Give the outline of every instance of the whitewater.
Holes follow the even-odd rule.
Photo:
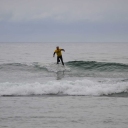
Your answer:
[[[97,127],[101,128],[106,127],[123,127],[123,128],[127,127],[128,121],[127,123],[128,117],[127,111],[128,103],[127,101],[128,93],[128,43],[36,43],[0,43],[0,127],[25,127],[23,128],[32,127],[81,127],[79,128],[88,127],[92,128]],[[56,57],[53,57],[53,53],[58,45],[66,51],[62,53],[65,65],[64,68],[61,64],[57,65],[56,62]],[[20,122],[20,126],[18,125]]]

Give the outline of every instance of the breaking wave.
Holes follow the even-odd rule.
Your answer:
[[[0,96],[20,96],[43,95],[61,95],[80,96],[117,96],[121,96],[128,97],[128,81],[111,83],[106,83],[98,82],[87,79],[82,79],[84,80],[67,81],[69,80],[59,81],[51,81],[44,83],[34,82],[36,83],[10,83],[8,82],[0,83]]]

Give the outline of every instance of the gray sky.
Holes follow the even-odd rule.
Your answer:
[[[128,42],[128,0],[0,0],[0,42]]]

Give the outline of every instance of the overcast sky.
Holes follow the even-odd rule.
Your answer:
[[[128,0],[0,0],[0,42],[128,42]]]

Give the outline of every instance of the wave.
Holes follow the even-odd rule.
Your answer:
[[[89,61],[70,61],[66,63],[67,65],[72,67],[75,68],[82,69],[83,70],[98,71],[120,71],[123,72],[121,71],[128,72],[128,65],[127,64],[117,63],[113,63],[103,62]]]
[[[3,63],[5,64],[0,64],[0,68],[1,70],[4,69],[4,70],[9,69],[7,70],[11,69],[9,70],[13,69],[11,70],[16,69],[22,69],[20,68],[25,69],[32,66],[24,63]]]
[[[68,61],[70,62],[66,62],[64,68],[61,64],[57,65],[56,63],[41,63],[37,62],[29,63],[16,63],[0,64],[0,74],[1,76],[3,72],[7,74],[11,72],[11,73],[18,74],[30,73],[34,74],[35,72],[36,74],[40,73],[44,76],[56,76],[53,74],[57,74],[57,76],[59,76],[58,72],[60,72],[64,73],[64,76],[67,77],[94,77],[111,78],[128,78],[128,66],[127,64],[115,63],[100,62],[92,61]]]
[[[85,71],[83,70],[89,71],[87,70],[92,71],[105,71],[112,72],[110,71],[124,72],[128,72],[128,64],[116,63],[101,62],[91,61],[71,61],[64,63],[66,64],[66,68],[67,70],[65,71],[70,71],[70,68],[73,68],[75,70],[81,70]],[[58,66],[54,63],[42,63],[34,62],[30,64],[22,63],[14,63],[0,64],[0,70],[5,69],[3,70],[8,69],[12,70],[11,69],[19,70],[17,69],[22,70],[20,69],[24,70],[28,70],[27,69],[29,70],[32,69],[30,70],[36,69],[37,71],[37,69],[41,70],[54,71],[55,68],[58,68]],[[60,63],[59,67],[60,69],[61,68],[61,64]]]
[[[105,83],[93,81],[88,79],[82,79],[84,80],[67,81],[69,80],[59,81],[51,81],[44,83],[34,82],[36,83],[11,83],[7,82],[3,83],[0,83],[0,96],[27,96],[38,95],[54,95],[61,96],[59,95],[82,96],[121,96],[128,97],[128,81],[124,82],[109,83]]]

